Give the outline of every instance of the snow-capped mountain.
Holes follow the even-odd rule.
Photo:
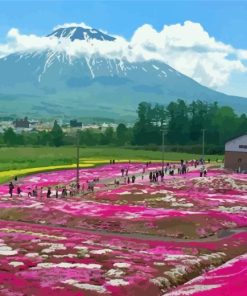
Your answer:
[[[95,39],[103,41],[113,41],[116,39],[115,38],[104,33],[96,29],[91,28],[75,27],[70,27],[66,28],[62,27],[58,28],[50,34],[49,33],[48,37],[54,36],[58,38],[68,38],[72,41],[77,40],[84,40]]]
[[[108,47],[117,39],[96,29],[75,26],[58,28],[46,37],[60,41],[54,47],[41,50],[24,51],[6,56],[0,60],[0,93],[1,113],[35,116],[81,116],[79,115],[115,118],[135,116],[135,111],[139,102],[146,101],[165,103],[179,98],[188,101],[196,99],[206,100],[211,102],[215,101],[238,108],[239,111],[247,107],[247,100],[240,98],[226,95],[215,91],[203,86],[164,63],[153,60],[138,62],[130,62],[124,57],[120,58],[115,56],[103,55],[94,50],[95,41],[105,46],[106,42]],[[60,48],[60,44],[73,45],[75,41],[79,42],[73,50],[83,47],[85,42],[92,51],[89,55],[86,51],[79,54],[75,51],[73,54]]]

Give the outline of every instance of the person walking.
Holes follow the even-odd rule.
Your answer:
[[[163,183],[164,179],[164,171],[162,169],[161,174],[161,180]]]
[[[200,177],[202,177],[204,172],[204,167],[201,167],[200,172]]]
[[[55,191],[55,198],[58,198],[58,186],[56,186]]]
[[[50,198],[51,196],[51,189],[52,188],[48,187],[47,194],[47,198]]]
[[[36,185],[32,192],[32,195],[35,197],[37,197],[38,193],[38,189]]]
[[[18,197],[21,197],[21,189],[19,185],[17,188],[17,193]]]
[[[28,188],[28,197],[31,198],[32,196],[31,188]]]
[[[12,182],[10,182],[9,185],[9,192],[11,199],[13,195],[14,186]]]
[[[141,173],[145,174],[146,169],[144,165],[143,170],[143,172]]]
[[[41,187],[40,190],[40,197],[42,200],[43,196],[43,187]]]

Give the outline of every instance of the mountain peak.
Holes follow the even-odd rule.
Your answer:
[[[116,39],[115,38],[104,33],[96,29],[85,26],[82,24],[71,24],[71,26],[66,25],[57,27],[52,33],[47,36],[48,37],[54,36],[58,38],[68,38],[72,41],[77,40],[90,40],[94,39],[102,41],[113,41]]]

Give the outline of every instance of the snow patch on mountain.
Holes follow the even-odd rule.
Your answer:
[[[87,29],[92,29],[92,27],[88,25],[83,22],[79,22],[81,23],[66,23],[59,25],[55,26],[53,29],[53,31],[55,31],[61,28],[66,28],[77,27],[81,27]]]

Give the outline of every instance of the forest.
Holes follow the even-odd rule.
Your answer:
[[[160,149],[162,142],[162,135],[164,135],[164,141],[166,148],[171,151],[198,152],[201,146],[202,140],[202,131],[205,130],[205,142],[206,152],[211,153],[223,153],[225,141],[243,134],[247,132],[247,119],[246,114],[236,114],[232,108],[227,106],[218,106],[217,102],[211,103],[205,102],[198,100],[188,103],[179,99],[166,105],[152,104],[147,102],[143,102],[138,105],[137,112],[137,119],[135,123],[132,127],[128,127],[123,123],[119,123],[116,129],[109,127],[104,130],[100,129],[92,129],[80,130],[78,136],[74,133],[65,133],[60,125],[55,121],[51,131],[39,131],[16,133],[10,128],[5,130],[0,136],[0,146],[54,146],[75,145],[78,139],[81,146],[117,146],[138,147],[156,150]]]

